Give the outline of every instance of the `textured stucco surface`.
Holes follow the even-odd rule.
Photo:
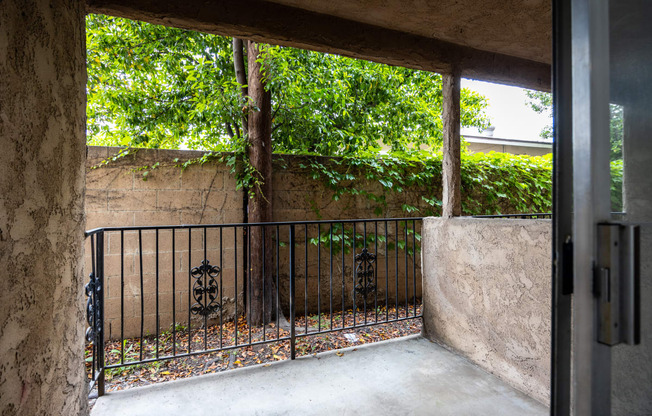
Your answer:
[[[340,0],[327,1],[319,0],[270,0],[274,2],[331,15],[427,37],[433,37],[475,48],[548,63],[552,62],[552,2],[544,0],[484,0],[480,2],[476,0],[446,0],[434,1],[412,0],[364,0],[360,1]]]
[[[0,223],[0,415],[78,415],[86,412],[86,383],[82,359],[84,331],[82,262],[85,135],[85,84],[84,3],[76,0],[4,0],[0,5]]]
[[[460,218],[446,219],[425,218],[423,226],[423,247],[424,333],[430,339],[445,345],[534,398],[546,404],[549,402],[549,380],[550,374],[551,224],[549,220],[482,219]]]

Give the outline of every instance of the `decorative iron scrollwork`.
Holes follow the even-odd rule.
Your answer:
[[[89,326],[86,331],[86,340],[89,342],[94,342],[101,331],[102,319],[100,315],[101,310],[100,299],[101,286],[99,278],[94,273],[90,273],[89,277],[89,281],[85,286],[85,293],[88,298],[87,300],[86,307],[87,322]]]
[[[196,302],[192,305],[191,310],[192,314],[197,315],[207,316],[217,311],[221,308],[221,304],[216,300],[218,296],[218,285],[216,280],[221,273],[221,269],[217,266],[210,265],[209,260],[203,260],[201,266],[196,267],[191,270],[191,275],[195,280],[193,287],[193,297]]]
[[[355,259],[356,265],[355,274],[356,272],[356,284],[354,290],[365,298],[376,291],[376,285],[374,280],[375,276],[374,264],[376,259],[376,255],[368,251],[365,247],[361,253],[356,255]]]

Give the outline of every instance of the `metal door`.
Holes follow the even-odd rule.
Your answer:
[[[649,272],[652,262],[644,254],[652,239],[652,171],[652,1],[571,0],[554,2],[554,57],[553,86],[555,109],[555,180],[554,212],[552,400],[551,414],[652,414],[652,356],[648,307],[639,298],[652,295]],[[624,165],[622,186],[619,178],[619,162]]]

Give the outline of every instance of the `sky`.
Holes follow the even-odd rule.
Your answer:
[[[489,104],[485,111],[495,129],[493,137],[514,139],[541,140],[539,134],[543,127],[552,123],[552,119],[548,115],[538,114],[526,105],[527,99],[524,89],[474,80],[462,79],[461,86],[479,93],[487,98]],[[478,129],[463,129],[462,134],[478,135]]]

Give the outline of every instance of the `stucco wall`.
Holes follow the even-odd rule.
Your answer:
[[[549,403],[551,286],[551,222],[547,220],[482,219],[460,218],[448,219],[426,218],[423,225],[423,247],[424,333],[430,339],[445,345],[543,403]]]
[[[203,165],[193,164],[184,170],[177,166],[185,161],[202,156],[204,152],[144,149],[106,164],[102,163],[118,152],[118,148],[90,146],[88,150],[86,204],[87,230],[94,227],[242,223],[245,218],[243,192],[236,189],[236,181],[225,162],[214,160]],[[140,292],[141,258],[137,232],[131,231],[123,235],[124,257],[121,257],[121,237],[119,232],[107,232],[105,246],[105,301],[106,337],[113,339],[140,335],[141,315],[145,319],[144,334],[156,332],[156,231],[142,231],[143,297]],[[302,157],[275,156],[273,182],[274,221],[294,221],[328,219],[350,219],[374,217],[372,203],[365,198],[345,195],[337,201],[332,200],[333,192],[320,181],[312,179],[301,166]],[[305,230],[297,226],[296,313],[324,311],[341,308],[343,287],[345,308],[352,308],[353,272],[353,254],[347,254],[343,260],[337,246],[334,253],[332,295],[329,277],[331,264],[329,248],[323,243],[319,255],[315,244],[309,243],[307,265],[305,261]],[[188,230],[175,231],[174,272],[172,268],[173,252],[171,230],[160,230],[159,235],[159,326],[161,330],[170,329],[173,319],[185,325],[188,320],[188,269],[199,265],[203,257],[203,230],[192,233],[192,247],[188,248]],[[233,229],[225,228],[220,245],[218,229],[207,230],[207,257],[212,264],[218,264],[222,246],[223,319],[231,319],[235,311],[235,299],[238,298],[238,313],[243,311],[243,279],[245,275],[242,227],[238,232],[236,244]],[[377,263],[379,305],[384,305],[386,293],[390,305],[396,303],[397,293],[400,304],[405,304],[406,290],[409,303],[421,297],[420,257],[407,256],[403,249],[385,251],[381,241],[375,251],[379,255]],[[387,193],[388,204],[382,215],[388,217],[404,217],[401,206],[406,203],[426,205],[420,197],[422,189],[408,189],[401,193]],[[284,244],[279,250],[279,281],[281,306],[287,311],[289,284],[288,247]],[[380,186],[359,181],[355,186],[380,193]],[[390,244],[395,244],[396,224],[391,222],[387,225]],[[124,279],[124,328],[120,319],[122,304],[121,279]],[[90,242],[86,241],[86,270],[90,270]],[[288,229],[281,226],[279,236],[285,244],[288,240]],[[309,238],[316,238],[317,226],[309,226]],[[404,240],[405,228],[399,223],[399,239]],[[384,237],[384,224],[380,223],[378,234]],[[363,224],[357,224],[357,233],[363,234]],[[367,232],[370,236],[376,232],[371,224]],[[384,255],[389,257],[386,273]],[[158,168],[144,169],[158,163]],[[322,226],[321,232],[328,230],[328,226]]]
[[[85,137],[85,68],[84,27],[85,2],[73,0],[9,0],[0,2],[0,199],[0,415],[79,415],[87,412],[87,386],[83,364],[84,314],[82,267],[84,218],[83,213]]]

